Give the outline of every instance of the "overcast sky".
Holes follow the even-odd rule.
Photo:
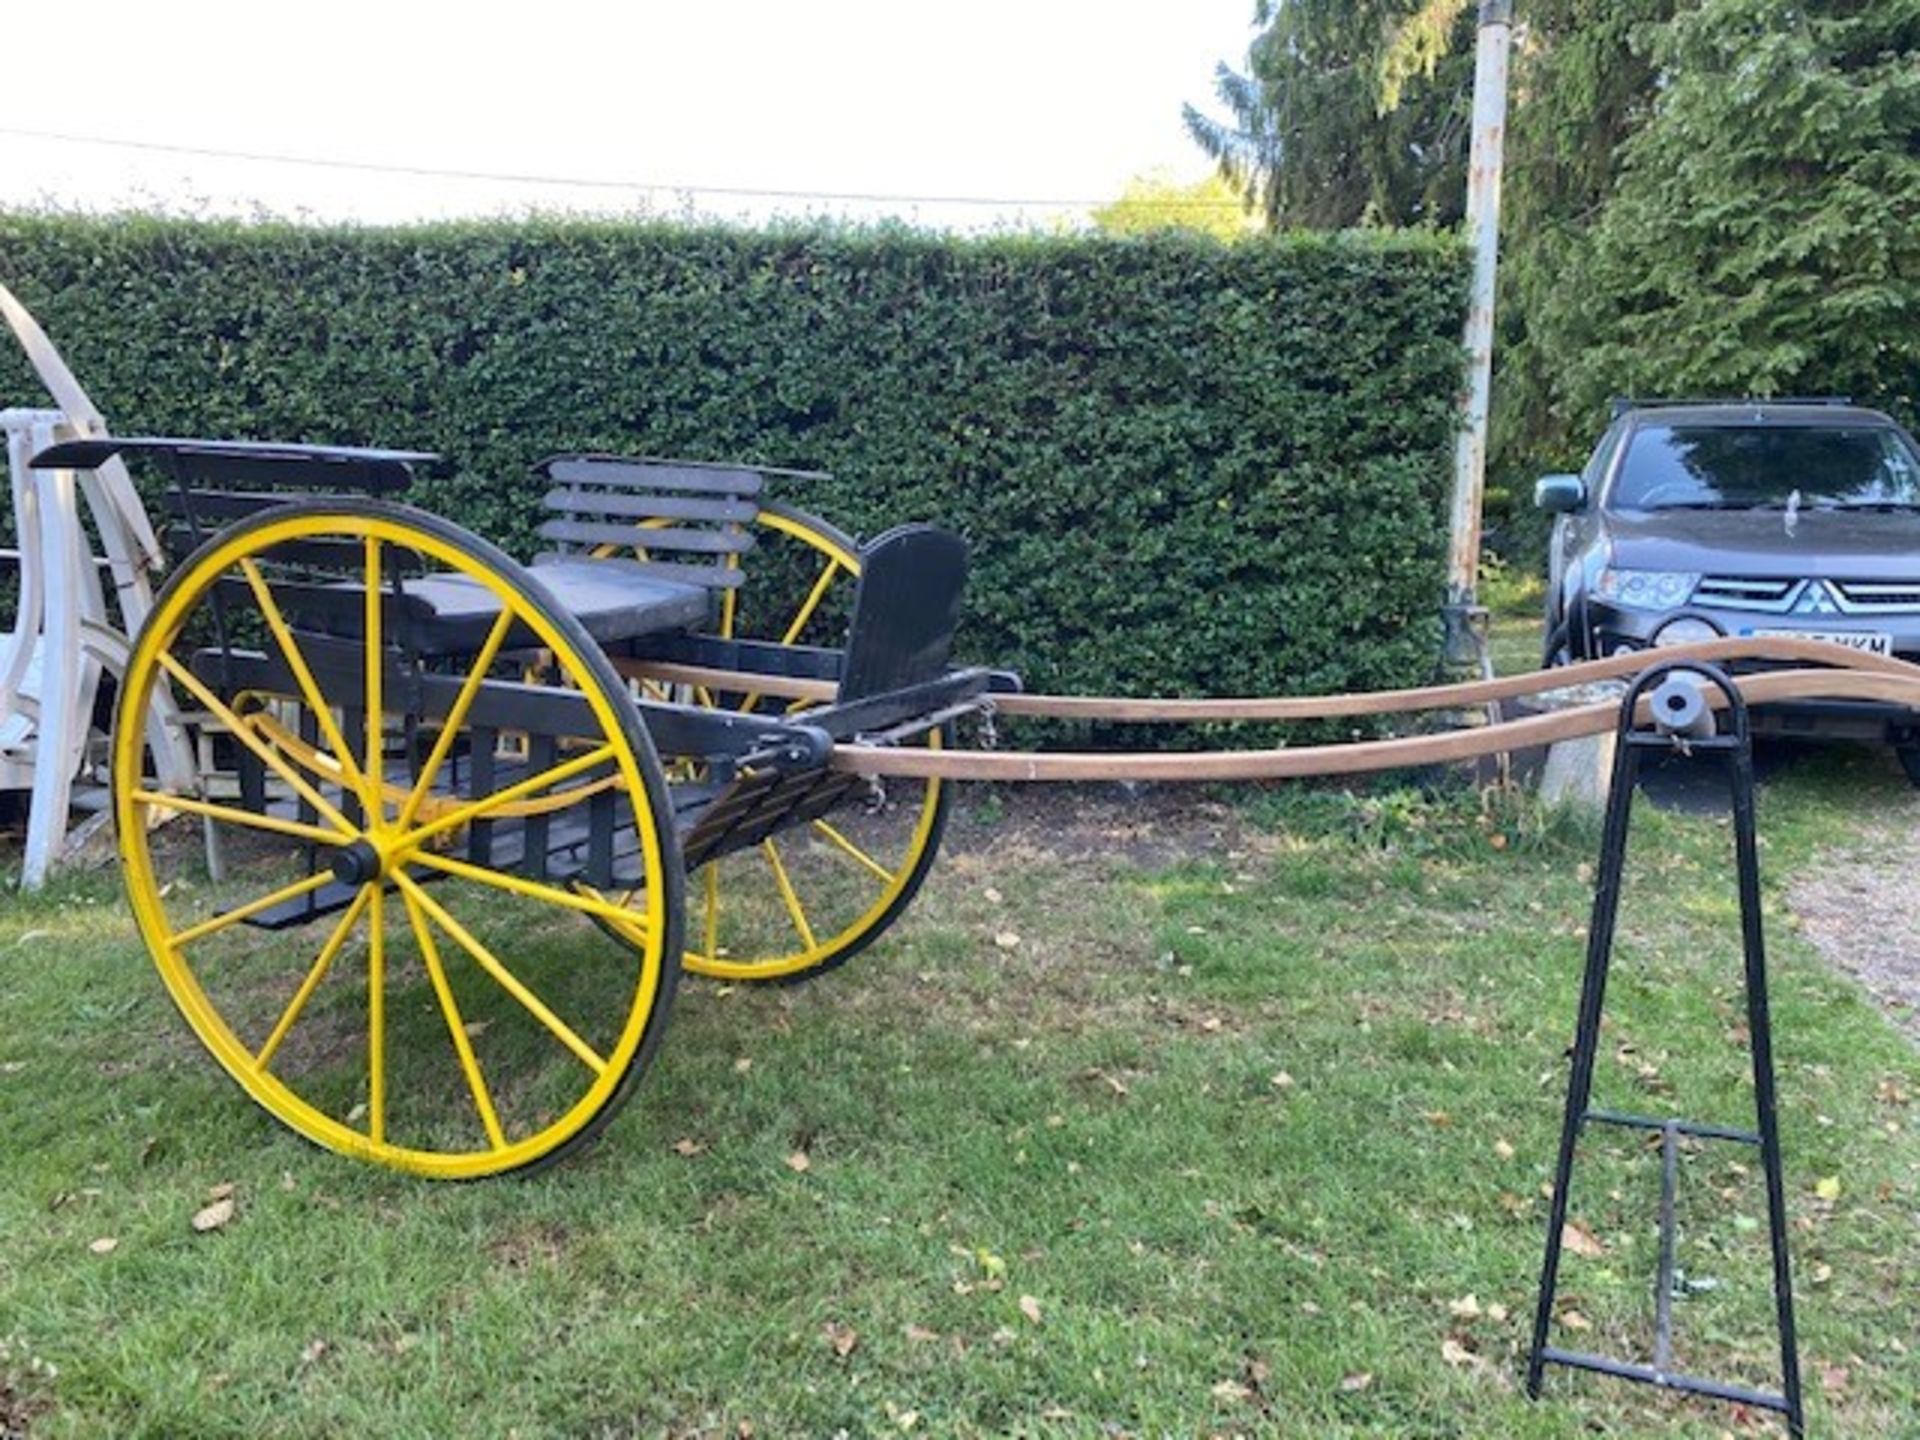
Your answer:
[[[1196,179],[1209,168],[1181,127],[1181,102],[1209,102],[1217,62],[1243,63],[1254,0],[670,0],[420,3],[360,0],[145,3],[63,0],[42,9],[0,83],[0,204],[122,205],[387,221],[543,208],[708,215],[741,220],[824,213],[966,228],[1084,216],[1085,202],[1116,196],[1131,175],[1156,168]],[[27,137],[19,131],[342,162],[617,183],[587,186],[327,168]],[[967,197],[987,205],[824,196]]]

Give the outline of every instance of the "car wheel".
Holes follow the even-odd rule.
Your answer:
[[[1556,669],[1572,664],[1572,659],[1567,626],[1564,621],[1556,623],[1549,617],[1543,647],[1541,669]]]

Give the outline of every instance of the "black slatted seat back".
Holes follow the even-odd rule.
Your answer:
[[[535,468],[551,485],[542,502],[553,517],[539,527],[539,535],[557,545],[562,555],[590,555],[607,551],[658,579],[698,585],[714,591],[735,589],[745,581],[745,558],[756,543],[751,528],[759,513],[757,501],[765,482],[762,471],[744,466],[678,460],[566,454],[543,461]]]
[[[283,443],[179,438],[102,436],[57,444],[33,458],[36,468],[94,469],[114,454],[147,461],[169,484],[160,501],[168,521],[160,527],[161,538],[175,561],[185,558],[205,540],[236,521],[274,506],[314,496],[352,494],[393,497],[408,490],[417,467],[438,463],[440,457],[430,453]],[[276,549],[276,558],[320,568],[354,569],[362,556],[357,544],[323,540],[290,542]]]
[[[336,447],[205,441],[122,442],[150,449],[157,467],[171,482],[161,501],[167,519],[161,538],[174,558],[183,558],[213,534],[236,521],[274,506],[317,496],[357,494],[397,498],[409,490],[415,467],[438,462],[433,454]],[[304,556],[317,565],[353,565],[352,546],[307,541]]]

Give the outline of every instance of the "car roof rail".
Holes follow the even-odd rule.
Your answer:
[[[1856,402],[1849,396],[1701,397],[1645,397],[1615,396],[1609,401],[1610,419],[1617,420],[1631,411],[1643,409],[1719,406],[1741,407],[1766,406],[1850,407]]]

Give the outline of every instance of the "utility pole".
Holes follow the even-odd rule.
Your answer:
[[[1491,674],[1486,610],[1478,604],[1477,585],[1484,498],[1500,216],[1512,25],[1512,0],[1480,0],[1467,215],[1475,256],[1471,304],[1464,343],[1468,354],[1468,380],[1462,428],[1458,441],[1450,517],[1449,573],[1446,612],[1448,661]]]

